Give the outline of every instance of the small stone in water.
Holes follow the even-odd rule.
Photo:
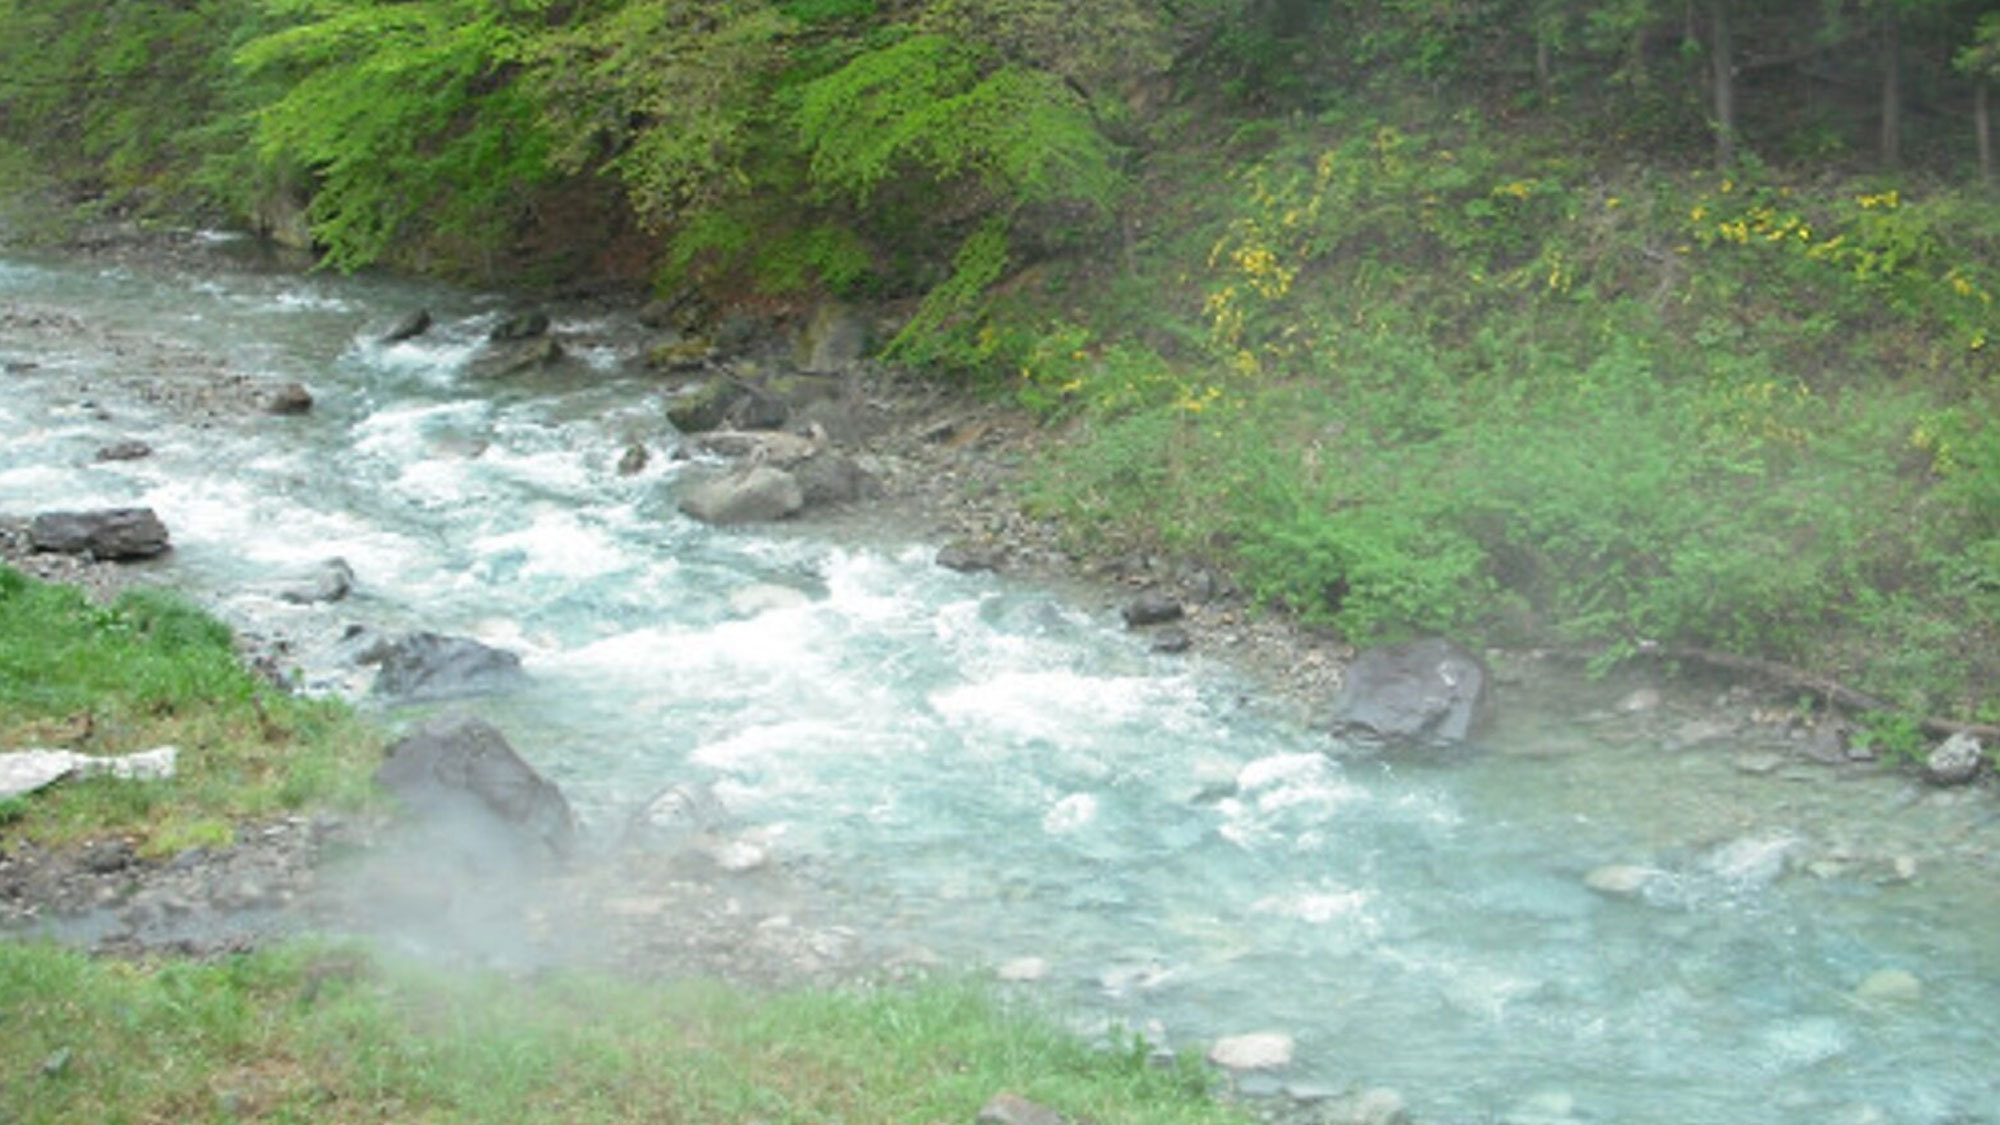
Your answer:
[[[1591,890],[1614,897],[1634,897],[1641,893],[1649,882],[1658,874],[1655,870],[1635,865],[1602,865],[1585,875],[1584,884]]]
[[[1869,1003],[1886,1004],[1905,1004],[1920,1001],[1922,994],[1922,984],[1918,978],[1905,970],[1895,969],[1882,969],[1870,974],[1857,987],[1854,994],[1857,1000]]]
[[[1754,775],[1767,775],[1777,771],[1784,761],[1783,755],[1774,752],[1756,751],[1737,755],[1732,761],[1733,767],[1739,772]]]
[[[1048,964],[1044,959],[1037,957],[1023,957],[1011,960],[1001,965],[996,971],[997,976],[1001,981],[1016,982],[1027,982],[1040,980],[1046,976],[1048,971]]]
[[[1291,1036],[1278,1032],[1261,1032],[1225,1037],[1217,1040],[1211,1047],[1207,1056],[1210,1062],[1232,1071],[1246,1071],[1276,1069],[1287,1066],[1292,1062],[1296,1044]]]

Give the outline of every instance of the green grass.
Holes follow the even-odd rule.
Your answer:
[[[103,961],[43,945],[0,945],[0,1101],[17,1121],[639,1123],[965,1122],[996,1092],[1012,1091],[1083,1121],[1201,1125],[1244,1120],[1209,1097],[1211,1076],[1192,1058],[1162,1068],[1140,1050],[1095,1050],[1041,1015],[1007,1005],[981,987],[954,982],[757,996],[709,983],[644,984],[587,976],[438,976],[376,961],[348,949],[300,946],[204,963]]]
[[[236,823],[310,806],[356,807],[370,799],[369,774],[379,758],[379,738],[340,703],[296,699],[265,684],[241,665],[227,626],[172,595],[152,590],[127,591],[109,606],[96,606],[75,589],[42,582],[0,566],[0,748],[47,747],[116,755],[170,744],[179,748],[178,775],[167,782],[133,782],[104,778],[65,782],[9,805],[4,814],[7,833],[53,844],[108,832],[132,836],[146,852],[165,853],[196,844],[227,843]]]

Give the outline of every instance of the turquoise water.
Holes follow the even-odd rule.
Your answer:
[[[668,784],[699,779],[788,866],[812,871],[826,910],[974,966],[1038,957],[1048,969],[1034,986],[1089,1016],[1156,1028],[1177,1047],[1259,1029],[1295,1035],[1298,1060],[1280,1079],[1323,1088],[1395,1086],[1424,1122],[1932,1123],[2000,1120],[1991,1073],[2000,1039],[2000,905],[1989,856],[1995,833],[1990,797],[1928,794],[1892,778],[1789,765],[1773,774],[1736,769],[1730,746],[1674,753],[1646,727],[1604,718],[1617,686],[1515,687],[1486,752],[1445,767],[1338,762],[1323,734],[1276,721],[1222,668],[1153,655],[1110,620],[1047,590],[935,568],[924,539],[806,524],[751,532],[708,529],[678,515],[675,492],[702,466],[672,462],[661,385],[622,373],[638,337],[614,317],[557,313],[558,330],[592,342],[570,366],[523,383],[472,380],[465,367],[506,300],[423,285],[230,268],[136,270],[56,260],[0,260],[0,357],[41,367],[0,377],[0,511],[142,503],[158,509],[178,545],[162,574],[247,623],[304,637],[336,635],[345,622],[470,634],[522,653],[533,685],[486,708],[523,752],[566,789],[587,824],[605,833]],[[195,428],[146,403],[131,378],[137,340],[160,338],[246,374],[305,381],[319,402],[304,418],[222,416]],[[360,593],[339,606],[290,606],[269,596],[274,581],[336,554],[353,564]],[[358,691],[352,670],[308,646],[300,661],[319,690]],[[440,322],[421,340],[384,347],[374,337],[418,303]],[[1599,894],[1584,879],[1610,863],[1648,871],[1634,895]],[[120,436],[146,437],[155,456],[97,465],[91,452]],[[75,315],[81,332],[26,326],[26,307]],[[645,472],[621,477],[615,465],[633,439],[656,452]],[[92,407],[52,388],[88,376]],[[1879,982],[1914,977],[1916,996],[1882,996]]]

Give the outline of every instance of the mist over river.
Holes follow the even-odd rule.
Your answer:
[[[1481,751],[1446,763],[1394,764],[1333,756],[1331,739],[1244,701],[1248,685],[1215,662],[1156,654],[1114,618],[1055,590],[935,566],[937,542],[858,518],[718,530],[680,515],[677,491],[705,465],[671,459],[666,386],[631,363],[646,338],[624,313],[551,309],[571,359],[530,377],[476,378],[470,367],[490,329],[519,305],[502,297],[401,280],[293,274],[219,251],[151,264],[19,254],[0,258],[0,512],[150,505],[172,529],[174,552],[150,569],[238,624],[291,636],[337,638],[345,625],[469,635],[522,655],[528,686],[471,704],[567,794],[596,841],[669,785],[701,782],[780,867],[813,872],[814,909],[885,945],[924,947],[950,966],[1037,965],[1026,984],[1082,1018],[1151,1029],[1177,1048],[1265,1029],[1294,1036],[1297,1059],[1271,1082],[1296,1094],[1393,1086],[1419,1121],[1735,1125],[2000,1122],[2000,900],[1991,853],[1999,832],[1989,791],[1933,791],[1881,770],[1816,765],[1786,754],[1781,739],[1675,749],[1676,699],[1642,721],[1614,707],[1631,685],[1516,676]],[[198,411],[160,388],[217,370],[306,384],[316,405],[297,417]],[[337,555],[353,566],[357,594],[338,604],[292,605],[270,595],[273,583]],[[308,685],[363,698],[365,672],[310,644],[296,654]],[[385,345],[386,327],[419,306],[437,319],[426,335]],[[96,449],[129,436],[153,447],[139,460],[96,461]],[[1621,890],[1585,883],[1609,866],[1635,873]],[[633,441],[656,453],[638,473],[618,471]]]

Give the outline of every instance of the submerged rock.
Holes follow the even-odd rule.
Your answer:
[[[1332,725],[1335,735],[1374,744],[1440,747],[1464,743],[1483,722],[1487,700],[1488,671],[1478,657],[1441,638],[1428,638],[1409,643],[1364,650],[1348,669],[1332,708]]]
[[[170,546],[168,531],[152,508],[125,508],[87,511],[62,511],[42,513],[35,516],[29,528],[29,542],[31,550],[92,557],[99,560],[122,560],[150,557],[166,551]]]

